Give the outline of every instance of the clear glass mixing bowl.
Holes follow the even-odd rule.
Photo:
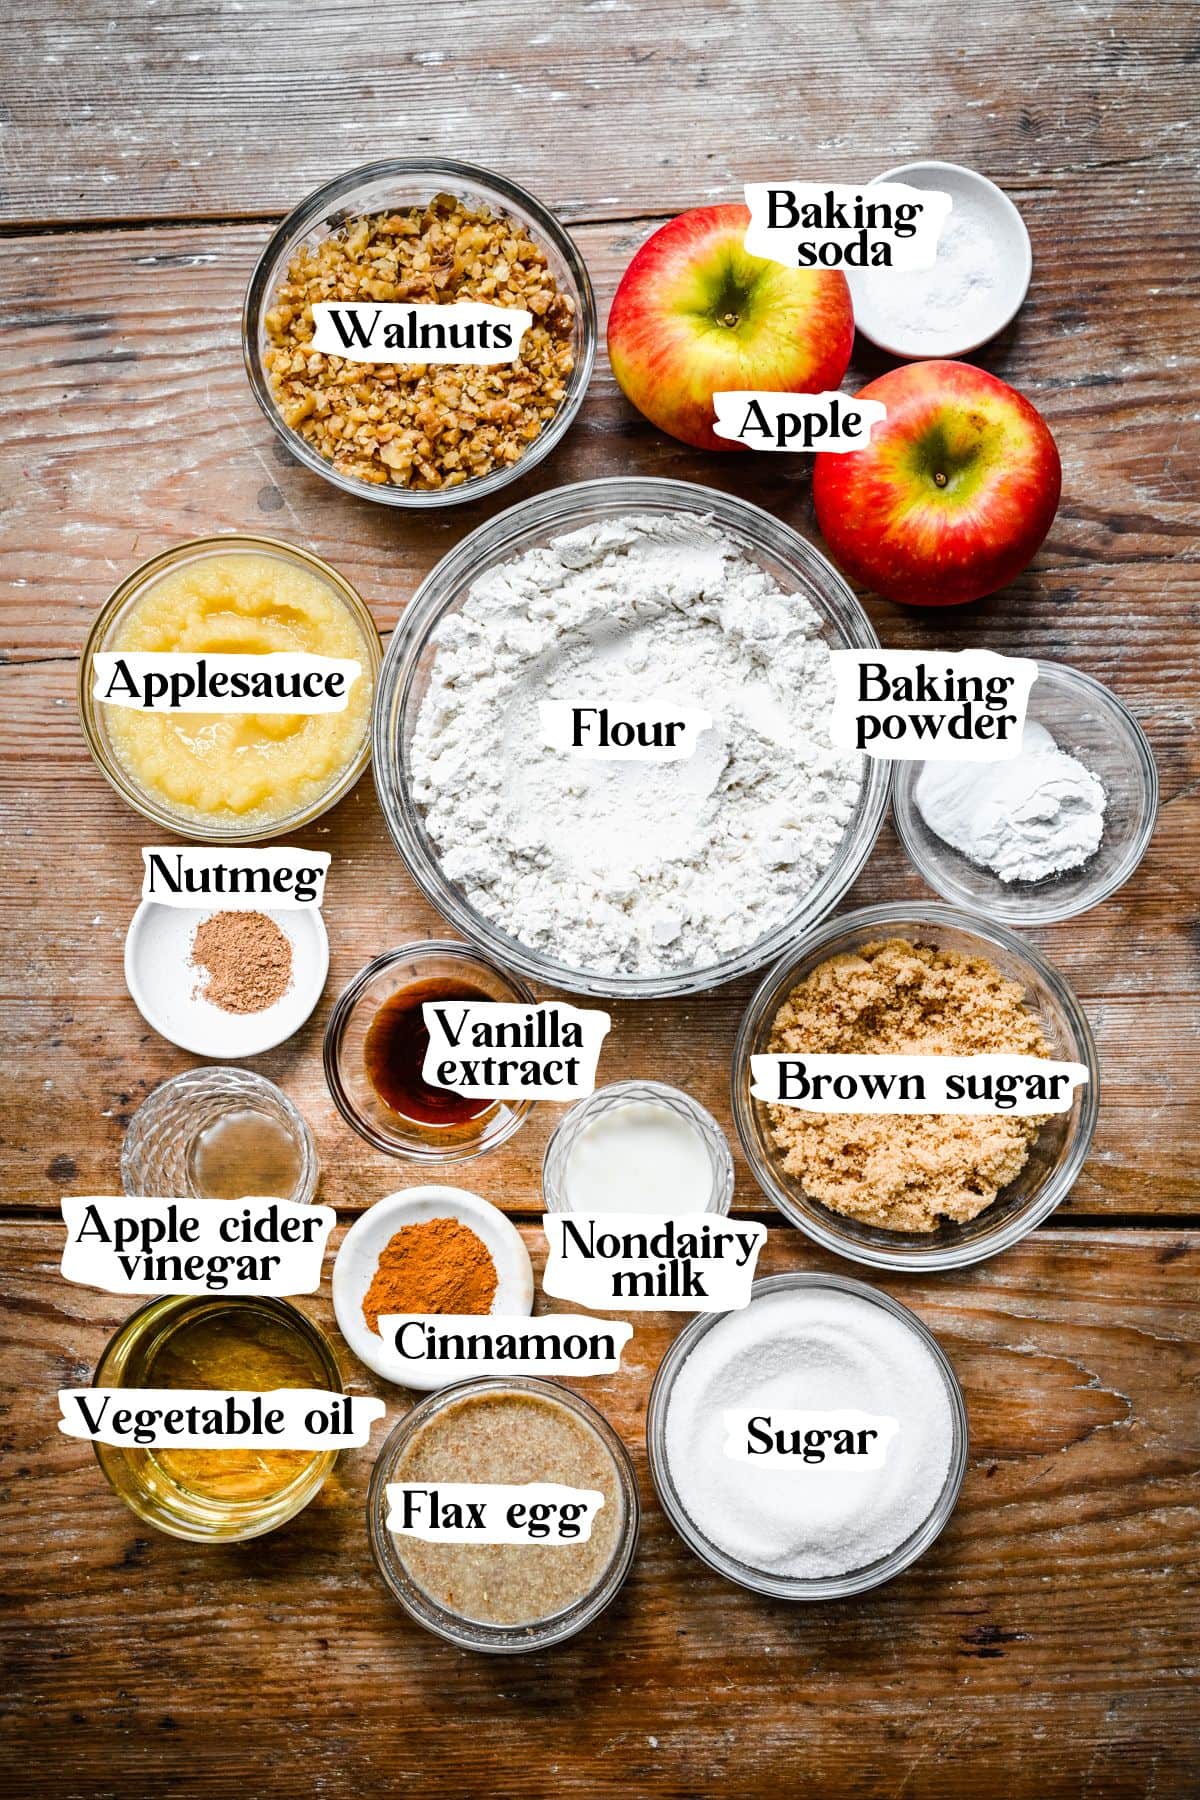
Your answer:
[[[732,1058],[732,1105],[739,1138],[756,1180],[781,1212],[812,1239],[841,1256],[875,1268],[919,1272],[968,1266],[1013,1245],[1044,1221],[1069,1193],[1085,1161],[1094,1132],[1099,1102],[1099,1069],[1094,1040],[1079,1001],[1064,979],[1034,950],[1003,927],[945,905],[900,902],[864,908],[831,920],[811,934],[767,974],[744,1015]],[[772,1140],[768,1103],[751,1096],[751,1056],[769,1051],[774,1016],[793,988],[824,961],[891,937],[983,958],[1025,989],[1025,1005],[1038,1019],[1052,1058],[1086,1065],[1089,1080],[1075,1089],[1070,1110],[1050,1116],[1031,1147],[1025,1167],[988,1207],[964,1225],[944,1221],[935,1232],[921,1233],[888,1230],[836,1212],[807,1193],[800,1181],[787,1172]]]
[[[629,975],[568,967],[528,946],[479,913],[444,872],[412,793],[411,746],[436,655],[435,634],[445,616],[461,609],[475,583],[490,569],[597,520],[632,514],[708,516],[787,591],[802,594],[818,612],[829,648],[874,648],[879,643],[867,617],[844,580],[810,544],[765,511],[717,491],[687,483],[654,478],[615,477],[586,482],[545,493],[520,504],[475,530],[442,559],[409,603],[390,642],[377,692],[374,720],[375,778],[382,809],[394,842],[423,893],[455,929],[501,963],[537,981],[576,993],[646,999],[706,990],[760,968],[829,913],[858,876],[874,845],[887,803],[890,775],[887,761],[864,758],[861,791],[837,853],[794,910],[758,940],[707,966]]]
[[[524,475],[556,447],[580,409],[593,367],[597,337],[596,307],[585,262],[565,228],[532,194],[502,176],[473,165],[443,158],[404,157],[384,159],[352,169],[315,190],[282,221],[263,251],[250,280],[243,311],[242,344],[247,376],[262,412],[290,453],[308,469],[342,491],[388,506],[415,509],[442,508],[480,499]],[[390,484],[377,486],[339,473],[280,413],[263,359],[267,344],[265,318],[293,256],[301,243],[317,244],[348,220],[375,213],[423,206],[440,193],[448,193],[474,206],[515,219],[544,251],[559,290],[574,301],[573,370],[559,410],[513,464],[503,465],[452,488],[416,489]]]

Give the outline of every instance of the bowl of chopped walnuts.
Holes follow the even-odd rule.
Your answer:
[[[243,315],[243,356],[256,399],[278,436],[300,463],[344,491],[398,507],[435,508],[487,496],[539,462],[561,439],[578,411],[592,370],[597,332],[594,298],[584,261],[565,229],[534,197],[499,175],[451,160],[396,158],[361,166],[319,188],[283,221],[262,253],[249,284]],[[414,361],[412,346],[430,341],[429,306],[516,310],[529,316],[515,357],[499,362]],[[352,333],[377,322],[380,307],[408,347],[407,358],[368,359],[385,346],[379,335],[365,345]],[[348,353],[344,356],[317,347],[318,305],[331,308]]]

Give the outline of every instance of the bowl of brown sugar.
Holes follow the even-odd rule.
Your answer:
[[[871,907],[830,920],[774,967],[754,996],[741,1025],[733,1060],[733,1106],[739,1137],[758,1183],[787,1218],[824,1247],[869,1266],[902,1270],[961,1267],[986,1258],[1016,1242],[1049,1216],[1069,1192],[1087,1156],[1098,1110],[1098,1065],[1085,1013],[1068,984],[1040,955],[1006,929],[949,906],[896,904]],[[1073,1089],[1069,1110],[1031,1117],[1013,1114],[818,1112],[763,1100],[752,1094],[752,1056],[809,1055],[1022,1055],[1084,1065],[1088,1079]]]

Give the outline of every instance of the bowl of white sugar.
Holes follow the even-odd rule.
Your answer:
[[[843,579],[813,547],[763,510],[710,489],[659,479],[619,478],[582,483],[526,501],[477,529],[446,556],[411,600],[390,643],[375,710],[376,782],[390,834],[424,894],[465,938],[530,978],[578,993],[641,998],[700,991],[759,968],[832,910],[863,867],[879,830],[890,786],[887,764],[831,745],[832,650],[876,646],[869,620]]]
[[[696,1318],[675,1340],[659,1368],[648,1403],[647,1440],[651,1473],[661,1504],[682,1540],[719,1575],[761,1593],[793,1600],[829,1600],[863,1592],[895,1577],[929,1549],[949,1521],[959,1495],[969,1456],[966,1406],[952,1366],[934,1337],[910,1309],[860,1281],[814,1272],[793,1272],[756,1281],[746,1309]]]
[[[907,761],[896,764],[893,785],[893,816],[899,836],[915,868],[942,898],[1007,924],[1030,927],[1074,918],[1108,898],[1132,876],[1148,847],[1157,815],[1158,777],[1152,750],[1138,721],[1114,693],[1092,677],[1064,665],[1039,660],[1018,754],[992,762]]]

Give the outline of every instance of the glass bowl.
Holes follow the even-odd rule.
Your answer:
[[[1065,980],[1035,951],[1004,928],[945,905],[901,903],[872,906],[828,921],[772,968],[753,997],[739,1028],[732,1064],[732,1103],[739,1139],[757,1181],[781,1212],[813,1240],[845,1258],[876,1268],[919,1272],[968,1266],[1013,1245],[1044,1221],[1069,1193],[1086,1158],[1094,1132],[1099,1102],[1099,1071],[1094,1039],[1080,1004]],[[986,958],[1006,977],[1024,986],[1026,1005],[1039,1021],[1052,1058],[1083,1063],[1089,1079],[1074,1090],[1070,1111],[1052,1115],[1042,1127],[1019,1176],[976,1218],[964,1224],[943,1222],[936,1231],[922,1234],[885,1230],[839,1214],[813,1198],[786,1172],[771,1142],[768,1105],[750,1095],[751,1056],[768,1051],[773,1019],[792,987],[828,958],[892,936]]]
[[[935,834],[923,819],[915,800],[916,782],[925,764],[918,761],[896,761],[893,776],[893,815],[899,836],[914,867],[942,898],[1012,925],[1041,925],[1076,917],[1110,896],[1131,877],[1144,855],[1154,829],[1158,800],[1158,776],[1153,754],[1141,726],[1117,696],[1093,678],[1062,664],[1038,661],[1038,674],[1030,693],[1026,718],[1045,727],[1061,750],[1075,757],[1103,783],[1107,796],[1103,836],[1097,851],[1080,867],[1034,882],[1004,882],[989,869],[980,867]]]
[[[593,368],[597,336],[595,303],[586,265],[574,242],[553,214],[529,193],[506,178],[471,164],[440,158],[410,157],[385,159],[357,167],[323,185],[297,206],[273,233],[252,274],[243,308],[242,339],[244,363],[256,401],[279,438],[298,462],[341,491],[393,507],[426,509],[466,503],[487,496],[531,470],[558,444],[579,411]],[[468,203],[516,218],[545,252],[559,289],[574,300],[574,365],[562,406],[517,460],[451,488],[425,490],[369,483],[341,474],[283,419],[275,402],[263,360],[267,339],[264,320],[294,252],[304,241],[314,246],[349,219],[375,212],[425,204],[439,193],[448,193]]]
[[[90,753],[112,787],[129,806],[152,823],[197,842],[217,844],[249,844],[282,837],[320,817],[349,793],[371,760],[371,734],[367,729],[355,754],[333,778],[319,797],[291,814],[242,828],[179,811],[141,786],[116,755],[106,724],[104,703],[94,699],[94,656],[107,649],[121,620],[159,578],[187,564],[213,557],[250,553],[282,559],[320,577],[344,605],[362,633],[368,664],[360,678],[376,687],[382,655],[381,638],[370,611],[355,589],[332,567],[309,552],[279,540],[253,534],[226,534],[185,541],[148,560],[130,573],[107,600],[92,625],[79,663],[78,705]]]
[[[594,521],[619,515],[710,517],[789,592],[799,591],[816,608],[830,648],[872,648],[878,641],[866,615],[843,579],[811,545],[765,511],[712,489],[659,478],[615,477],[584,482],[533,497],[476,529],[443,558],[409,602],[392,637],[382,671],[375,710],[375,779],[382,809],[394,842],[425,896],[462,935],[531,979],[575,993],[628,998],[649,998],[703,991],[751,972],[775,958],[789,942],[829,913],[862,870],[879,832],[887,802],[891,765],[880,759],[864,758],[860,793],[837,853],[795,910],[754,943],[707,966],[664,972],[624,974],[570,968],[527,946],[479,913],[445,874],[412,794],[411,747],[436,652],[435,633],[446,615],[460,611],[475,581],[495,566]]]
[[[670,1109],[696,1130],[703,1143],[711,1168],[711,1190],[704,1210],[721,1215],[729,1214],[734,1187],[734,1168],[728,1141],[716,1120],[685,1091],[651,1080],[629,1080],[606,1085],[570,1109],[562,1118],[549,1139],[543,1163],[543,1191],[547,1211],[565,1213],[574,1211],[566,1192],[566,1175],[570,1154],[581,1133],[601,1117],[630,1104],[649,1101]],[[674,1210],[664,1197],[663,1212]]]
[[[782,1575],[758,1569],[729,1555],[700,1531],[687,1512],[671,1475],[666,1446],[667,1419],[675,1380],[700,1339],[728,1315],[707,1313],[692,1320],[670,1346],[656,1372],[647,1407],[647,1444],[651,1476],[661,1505],[679,1536],[699,1558],[725,1578],[759,1593],[789,1600],[816,1601],[844,1598],[888,1582],[924,1554],[939,1536],[954,1511],[966,1472],[969,1444],[967,1411],[957,1377],[938,1341],[914,1312],[889,1296],[857,1280],[812,1271],[783,1273],[754,1282],[749,1301],[782,1289],[826,1288],[856,1296],[882,1308],[908,1327],[932,1354],[943,1378],[951,1414],[952,1440],[949,1468],[939,1498],[924,1522],[890,1553],[862,1567],[837,1576],[812,1578]]]
[[[514,1376],[509,1378],[481,1377],[458,1383],[419,1403],[398,1423],[383,1445],[371,1475],[367,1512],[371,1548],[383,1582],[412,1618],[432,1633],[461,1648],[494,1653],[533,1652],[564,1641],[592,1623],[617,1596],[631,1568],[638,1539],[640,1508],[636,1478],[628,1451],[610,1424],[590,1402],[559,1384],[539,1378]],[[515,1393],[541,1397],[563,1406],[594,1431],[611,1456],[623,1506],[621,1530],[609,1565],[594,1588],[566,1610],[526,1626],[500,1625],[470,1620],[449,1611],[411,1579],[397,1550],[395,1537],[387,1528],[387,1487],[401,1454],[416,1431],[445,1408],[483,1393]]]
[[[319,1176],[319,1163],[312,1132],[297,1108],[277,1086],[258,1074],[236,1067],[210,1066],[182,1073],[157,1087],[135,1112],[126,1132],[120,1157],[123,1192],[132,1197],[204,1198],[197,1177],[196,1158],[202,1151],[202,1141],[213,1126],[231,1115],[257,1114],[291,1138],[299,1168],[291,1192],[276,1197],[309,1204],[315,1195]]]
[[[164,1467],[153,1450],[93,1443],[98,1462],[115,1492],[139,1518],[170,1536],[197,1542],[236,1542],[260,1536],[288,1522],[314,1498],[336,1463],[338,1450],[314,1450],[290,1483],[263,1499],[219,1499],[199,1493]],[[177,1296],[154,1298],[129,1317],[107,1344],[93,1376],[93,1387],[154,1388],[155,1361],[174,1333],[222,1312],[236,1312],[293,1336],[312,1369],[308,1386],[341,1395],[346,1390],[332,1347],[321,1330],[295,1307],[280,1299]]]
[[[458,1125],[421,1125],[392,1110],[376,1093],[366,1074],[365,1039],[374,1016],[392,995],[419,981],[440,978],[462,980],[496,1002],[535,1006],[535,997],[527,985],[464,945],[448,940],[432,940],[405,945],[384,953],[363,968],[342,993],[331,1012],[324,1039],[324,1069],[329,1090],[342,1116],[364,1138],[383,1153],[424,1163],[447,1163],[471,1160],[502,1144],[522,1126],[534,1102],[498,1100],[484,1111]]]

